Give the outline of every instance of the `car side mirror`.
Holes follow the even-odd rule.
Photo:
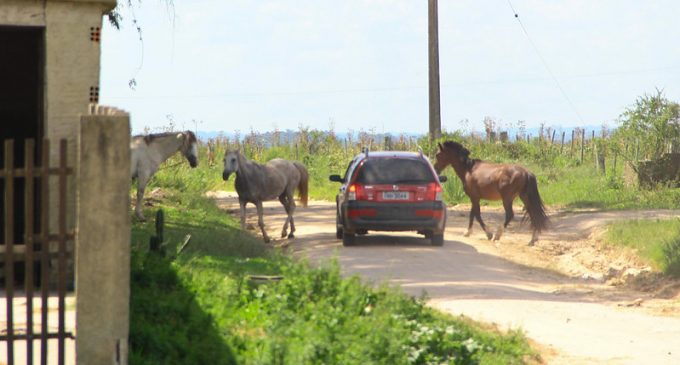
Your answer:
[[[334,175],[330,175],[329,178],[330,181],[344,183],[344,179],[339,175],[335,174]]]
[[[447,181],[448,179],[448,177],[446,176],[438,176],[440,182],[442,182],[442,183]]]

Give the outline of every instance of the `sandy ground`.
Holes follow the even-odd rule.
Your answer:
[[[623,219],[669,217],[680,216],[680,211],[659,210],[655,211],[593,212],[566,213],[550,212],[553,226],[534,247],[527,247],[531,233],[516,220],[498,243],[488,241],[478,226],[470,237],[462,237],[467,225],[468,206],[450,208],[444,247],[432,247],[421,236],[414,234],[371,233],[358,239],[355,247],[344,247],[335,237],[334,203],[313,201],[307,208],[298,207],[295,216],[297,230],[295,239],[277,239],[271,244],[317,263],[335,257],[346,274],[357,274],[372,282],[385,282],[401,286],[405,292],[414,295],[426,293],[432,306],[455,315],[460,314],[505,328],[521,329],[536,342],[547,364],[680,364],[680,286],[677,282],[661,279],[635,260],[634,255],[602,247],[598,238],[606,222]],[[268,233],[273,238],[278,237],[285,217],[283,209],[278,202],[265,203],[265,221]],[[235,193],[215,192],[211,194],[223,208],[234,214],[239,214]],[[490,227],[495,228],[501,222],[502,213],[498,208],[482,207],[482,216]],[[248,224],[256,227],[255,207],[248,205]]]

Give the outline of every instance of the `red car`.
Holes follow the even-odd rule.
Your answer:
[[[371,152],[365,151],[354,158],[350,163],[344,176],[330,175],[329,180],[342,183],[339,193],[336,198],[337,207],[336,222],[337,226],[336,237],[343,240],[343,245],[350,246],[354,244],[356,235],[366,234],[370,231],[416,231],[431,240],[431,245],[442,246],[446,220],[446,207],[442,199],[442,190],[441,183],[446,181],[446,176],[438,176],[429,160],[421,153],[397,151],[389,151]]]

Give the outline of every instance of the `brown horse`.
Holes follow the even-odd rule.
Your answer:
[[[438,174],[447,166],[451,165],[462,182],[465,192],[470,198],[472,205],[469,218],[469,226],[465,236],[469,236],[472,231],[473,222],[475,217],[489,239],[498,240],[514,216],[512,205],[518,195],[524,204],[525,215],[523,221],[529,219],[533,230],[532,238],[528,245],[532,245],[537,241],[539,232],[546,228],[549,222],[544,206],[539,194],[535,175],[523,167],[515,164],[497,164],[469,158],[470,151],[457,142],[447,141],[439,145],[439,150],[436,156],[435,168]],[[497,229],[495,236],[488,230],[481,217],[480,210],[480,199],[493,200],[502,200],[505,211],[505,223]]]

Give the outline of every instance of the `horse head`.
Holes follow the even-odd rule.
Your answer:
[[[240,154],[238,150],[232,150],[226,152],[224,158],[223,181],[227,181],[231,173],[236,173],[239,169],[239,156]]]
[[[462,163],[464,167],[469,159],[470,151],[457,142],[451,141],[446,141],[446,142],[438,144],[439,150],[435,156],[436,160],[434,166],[435,169],[438,174],[449,165],[453,165],[458,163]]]
[[[188,161],[191,167],[193,168],[197,167],[198,163],[198,142],[196,137],[194,133],[190,131],[186,131],[178,134],[177,137],[178,139],[182,140],[182,145],[180,148],[181,152]]]

